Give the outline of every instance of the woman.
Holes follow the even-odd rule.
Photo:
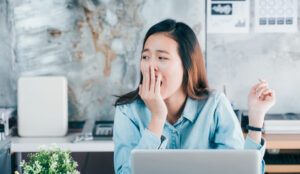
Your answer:
[[[263,124],[265,114],[275,102],[275,92],[269,88],[267,82],[262,80],[252,88],[248,96],[249,122],[249,132],[245,141],[240,126],[228,100],[223,94],[210,90],[208,86],[203,57],[196,36],[190,27],[183,23],[168,19],[156,24],[150,28],[146,35],[144,40],[140,66],[141,70],[141,78],[139,87],[135,90],[118,98],[115,104],[117,106],[116,110],[114,128],[114,142],[115,146],[114,157],[114,165],[116,173],[131,173],[130,160],[130,154],[133,149],[256,149],[261,151],[261,158],[263,158],[265,148],[265,144],[261,136],[261,128]],[[264,171],[264,163],[262,159],[262,171]]]

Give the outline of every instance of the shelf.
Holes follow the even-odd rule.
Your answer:
[[[300,134],[264,134],[262,135],[266,142],[266,149],[300,149]],[[248,133],[244,133],[244,137],[246,138],[247,134]]]
[[[265,172],[274,173],[297,173],[295,172],[299,173],[300,171],[300,164],[298,165],[266,165],[266,167]]]
[[[300,134],[263,134],[264,139],[265,139],[267,144],[266,148],[269,149],[300,149]]]

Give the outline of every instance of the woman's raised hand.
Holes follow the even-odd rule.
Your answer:
[[[254,86],[252,88],[248,96],[249,124],[251,126],[258,127],[262,127],[263,125],[265,115],[270,108],[275,104],[276,99],[275,95],[275,91],[273,89],[269,88],[268,84],[265,80],[259,79],[260,82]]]
[[[142,68],[143,79],[142,84],[139,85],[139,94],[144,102],[151,112],[152,115],[152,119],[156,119],[157,121],[161,121],[164,123],[166,119],[167,115],[167,108],[165,103],[161,95],[160,90],[161,81],[162,79],[161,74],[155,74],[155,70],[154,67],[148,65],[143,67]]]

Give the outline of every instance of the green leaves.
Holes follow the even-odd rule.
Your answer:
[[[33,153],[28,155],[29,160],[28,162],[22,161],[21,164],[23,171],[24,174],[75,174],[79,174],[79,171],[76,170],[77,165],[78,166],[77,162],[74,161],[70,155],[71,151],[70,150],[66,151],[62,151],[57,147],[52,147],[49,149],[43,148],[42,147],[38,153]]]

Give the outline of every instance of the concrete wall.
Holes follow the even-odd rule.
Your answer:
[[[139,64],[142,41],[147,29],[154,24],[165,18],[173,18],[179,21],[184,21],[194,29],[203,47],[204,46],[205,36],[205,8],[203,0],[154,0],[45,0],[41,1],[33,0],[1,0],[0,5],[0,76],[0,107],[16,106],[17,102],[16,91],[17,80],[20,76],[43,75],[63,75],[67,77],[69,85],[69,116],[71,120],[84,120],[88,118],[93,118],[112,121],[114,113],[113,104],[116,98],[111,95],[128,92],[136,88],[139,77]]]

